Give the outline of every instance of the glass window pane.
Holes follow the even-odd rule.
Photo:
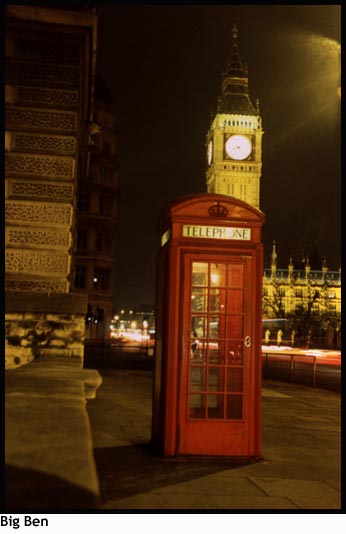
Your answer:
[[[206,389],[206,369],[203,367],[192,367],[191,365],[190,374],[190,391],[205,391]]]
[[[192,336],[195,338],[201,338],[206,337],[205,326],[205,317],[203,316],[193,316],[192,318],[192,322],[191,326]]]
[[[230,339],[243,339],[244,336],[243,329],[244,318],[243,315],[230,315],[228,316],[227,317],[227,338]]]
[[[226,363],[229,365],[242,365],[243,363],[243,342],[241,341],[232,341],[228,342],[227,354],[227,358]]]
[[[225,370],[224,367],[210,367],[208,371],[208,391],[219,392],[223,392],[224,390],[224,374]]]
[[[234,368],[229,368],[226,370],[227,376],[227,390],[230,392],[242,392],[243,390],[243,370],[242,368],[232,367]]]
[[[228,296],[227,294],[228,301],[227,305],[228,309],[227,311],[231,313],[233,312],[234,313],[239,312],[237,313],[243,312],[243,290],[241,289],[232,289],[228,290]]]
[[[207,353],[207,343],[205,340],[201,340],[197,338],[192,338],[191,341],[191,358],[193,361],[193,363],[206,363]]]
[[[209,311],[212,312],[224,313],[225,311],[225,299],[226,293],[224,289],[211,289],[210,291],[209,304]]]
[[[193,312],[203,312],[207,311],[207,290],[202,288],[194,288],[191,298],[191,308]]]
[[[189,412],[190,418],[205,418],[205,405],[206,399],[205,395],[197,394],[192,394],[190,395],[189,404]]]
[[[214,339],[221,337],[224,337],[224,319],[223,317],[220,321],[220,316],[209,316],[208,319],[209,334],[209,338]]]
[[[226,407],[226,415],[227,419],[234,419],[238,420],[242,419],[242,410],[243,400],[241,395],[227,395],[226,398],[227,398]]]
[[[208,263],[193,262],[192,269],[192,285],[195,286],[207,286],[208,278]]]
[[[210,342],[208,343],[209,353],[209,363],[224,364],[225,358],[225,351],[226,345],[225,341],[218,340],[217,342]]]
[[[225,287],[226,285],[226,264],[219,264],[211,263],[210,266],[210,286],[221,286]]]
[[[224,396],[222,395],[208,395],[208,411],[207,409],[208,418],[212,418],[223,419],[224,417]]]
[[[228,264],[228,287],[244,287],[244,264]]]

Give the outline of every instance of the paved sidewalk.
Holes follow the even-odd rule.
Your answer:
[[[87,407],[91,422],[96,463],[100,479],[103,504],[99,510],[255,510],[335,510],[341,509],[341,486],[340,395],[327,391],[267,380],[263,381],[262,404],[264,462],[233,468],[228,460],[220,459],[162,459],[150,451],[152,372],[135,370],[101,369],[103,383],[98,390],[96,399],[88,401]]]

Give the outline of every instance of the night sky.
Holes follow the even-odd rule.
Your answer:
[[[205,192],[206,149],[205,142],[212,112],[216,112],[217,97],[220,93],[222,74],[230,59],[233,23],[237,23],[239,48],[242,61],[248,64],[250,97],[253,103],[259,98],[264,133],[260,207],[266,216],[263,234],[265,265],[269,265],[272,242],[276,240],[279,266],[286,268],[291,254],[297,268],[305,252],[314,257],[317,249],[320,258],[326,257],[329,269],[338,269],[340,265],[340,219],[341,185],[340,98],[338,91],[340,76],[341,8],[336,5],[250,6],[184,5],[157,5],[97,6],[100,19],[99,73],[109,88],[118,107],[119,125],[119,214],[117,266],[114,308],[134,307],[155,302],[155,264],[159,241],[156,228],[160,211],[171,200],[188,194]]]

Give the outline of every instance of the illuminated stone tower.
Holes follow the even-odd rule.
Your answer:
[[[206,177],[208,193],[216,193],[229,195],[240,199],[259,209],[260,181],[262,162],[262,153],[261,142],[263,133],[258,100],[255,108],[250,99],[248,89],[248,76],[247,67],[241,60],[239,52],[237,39],[238,31],[235,24],[232,31],[233,40],[231,58],[221,84],[221,95],[218,99],[218,105],[217,112],[210,125],[206,140],[207,156],[207,166]]]

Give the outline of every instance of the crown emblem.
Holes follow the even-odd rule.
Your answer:
[[[217,202],[217,203],[211,206],[208,211],[210,216],[215,217],[220,217],[224,218],[227,217],[228,213],[228,209],[224,206]]]

